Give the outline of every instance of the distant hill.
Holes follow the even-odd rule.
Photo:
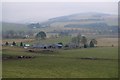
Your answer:
[[[97,20],[95,19],[101,20],[103,18],[101,17],[110,16],[108,14],[96,13],[78,13],[80,14],[75,14],[71,15],[58,17],[50,19],[48,20],[57,21],[75,21],[79,20],[77,21],[81,20],[79,21],[84,20],[88,20],[86,19],[93,20]]]
[[[43,25],[49,25],[57,23],[61,23],[61,24],[65,22],[69,23],[70,24],[78,24],[76,23],[81,24],[84,23],[82,24],[89,23],[94,23],[98,22],[101,23],[105,23],[109,25],[115,25],[113,26],[117,25],[117,15],[106,14],[102,13],[77,13],[79,14],[75,14],[64,16],[63,16],[52,18],[45,22],[41,23]]]
[[[32,30],[36,32],[40,31],[41,30],[48,32],[57,32],[65,30],[73,30],[71,29],[78,30],[85,30],[90,31],[90,30],[98,32],[96,31],[104,31],[104,32],[108,31],[117,32],[118,28],[116,27],[118,26],[117,23],[118,25],[117,21],[118,23],[117,15],[107,14],[101,13],[97,13],[91,12],[89,13],[80,13],[69,15],[57,17],[49,19],[46,21],[41,23],[39,22],[27,24],[11,23],[5,22],[1,23],[4,25],[2,25],[2,29],[3,31],[12,30],[17,30],[15,31],[20,30],[18,31],[22,30],[23,31]]]

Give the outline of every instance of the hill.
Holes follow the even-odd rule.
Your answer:
[[[26,24],[13,23],[3,22],[2,23],[2,31],[14,30],[17,31],[24,31],[29,30],[29,29]]]
[[[4,25],[2,25],[3,31],[12,30],[18,31],[22,30],[23,31],[32,30],[36,32],[40,31],[41,30],[47,32],[58,33],[62,31],[66,30],[70,32],[70,34],[72,30],[75,30],[75,31],[72,31],[74,32],[76,32],[76,30],[80,31],[85,32],[85,34],[87,30],[88,34],[90,32],[94,33],[98,32],[96,33],[101,33],[105,34],[107,32],[108,34],[112,33],[110,34],[117,33],[118,31],[118,25],[117,21],[118,23],[117,15],[108,14],[100,13],[91,12],[87,13],[80,13],[69,15],[57,17],[49,19],[47,21],[40,23],[41,22],[31,23],[30,22],[31,26],[28,25],[30,24],[25,24],[13,23],[9,23],[5,22],[1,23]],[[70,31],[69,30],[71,30],[71,31]]]
[[[117,25],[118,27],[118,22],[117,15],[108,14],[100,13],[77,13],[79,14],[75,14],[63,16],[58,17],[49,19],[50,20],[41,23],[39,24],[43,27],[45,27],[49,30],[54,32],[54,31],[73,30],[81,30],[94,32],[98,32],[102,33],[105,32],[109,32],[107,33],[112,32],[117,33],[118,28]]]
[[[65,16],[55,17],[57,18],[52,18],[47,21],[42,23],[43,24],[52,24],[58,22],[103,22],[109,24],[107,25],[117,25],[116,21],[117,23],[117,15],[108,14],[100,13],[94,13],[90,12],[92,13],[82,13],[74,14]],[[111,23],[112,21],[112,24]]]

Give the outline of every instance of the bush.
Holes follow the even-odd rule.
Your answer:
[[[93,41],[90,41],[90,47],[94,47],[94,45]]]

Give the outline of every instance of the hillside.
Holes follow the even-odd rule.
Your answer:
[[[65,16],[55,17],[57,18],[52,18],[45,22],[41,23],[42,24],[52,24],[58,22],[64,23],[65,22],[72,22],[70,23],[76,22],[74,23],[80,22],[81,24],[81,22],[85,23],[83,22],[89,23],[89,22],[93,23],[97,22],[101,23],[100,22],[104,23],[103,22],[109,25],[117,25],[117,15],[106,14],[102,13],[77,13],[79,14],[74,14]]]
[[[89,31],[102,32],[100,33],[107,32],[115,32],[113,33],[117,32],[118,29],[117,25],[118,27],[118,22],[117,15],[108,14],[100,13],[77,13],[79,14],[75,14],[64,16],[62,16],[54,18],[49,19],[49,20],[39,24],[43,27],[45,27],[49,30],[55,32],[53,31],[68,30],[80,30]]]
[[[115,33],[117,33],[118,27],[117,29],[118,24],[117,21],[118,23],[117,15],[107,14],[101,13],[97,13],[91,12],[93,13],[79,13],[70,15],[62,16],[54,18],[48,19],[47,21],[40,23],[39,22],[26,24],[12,23],[3,22],[2,26],[2,30],[4,31],[11,30],[19,31],[18,30],[24,31],[31,30],[37,32],[41,30],[45,31],[46,32],[58,33],[65,30],[72,30],[70,31],[69,31],[72,35],[72,32],[71,31],[74,30],[82,31],[86,33],[86,30],[89,34],[89,32],[96,33],[96,32],[99,33],[99,32],[104,34],[105,33],[107,32],[109,35],[109,32],[113,32],[110,34]],[[33,26],[28,26],[31,24]],[[73,32],[77,32],[75,31],[74,31]],[[35,27],[36,25],[36,29]]]
[[[14,30],[17,31],[24,31],[29,30],[29,29],[26,24],[13,23],[3,22],[2,25],[2,31]]]

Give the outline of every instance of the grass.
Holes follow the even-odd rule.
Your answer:
[[[70,36],[63,36],[65,37],[51,38],[47,38],[46,40],[42,40],[38,41],[35,39],[6,39],[0,40],[0,42],[1,40],[4,45],[6,42],[12,43],[14,40],[19,46],[20,44],[20,42],[26,43],[27,45],[27,43],[30,44],[38,43],[42,44],[46,44],[46,43],[50,44],[62,42],[63,44],[67,44],[67,43],[71,42],[72,37]],[[113,46],[118,46],[118,38],[105,38],[101,37],[103,38],[96,38],[97,42],[98,40],[97,46],[110,46],[115,45]],[[89,41],[94,38],[91,38],[91,36],[87,36],[88,38],[88,43],[89,45]]]
[[[7,56],[9,55],[13,56],[22,55],[36,56],[35,58],[31,59],[12,60],[3,60],[3,78],[28,78],[26,77],[33,78],[113,78],[118,77],[118,60],[117,62],[118,56],[118,48],[116,47],[109,47],[95,48],[81,49],[63,50],[58,50],[58,52],[53,52],[52,54],[34,53],[27,52],[27,51],[21,48],[15,47],[3,47],[3,56]],[[90,57],[105,58],[110,60],[83,60],[78,58],[84,58],[86,57]],[[50,56],[50,55],[54,55],[55,56]]]
[[[49,44],[63,42],[61,43],[65,44],[71,41],[71,36],[66,36],[62,37],[56,38],[51,38],[44,40],[36,41],[36,40],[32,42],[35,43],[39,43],[44,44],[48,43]]]
[[[19,44],[22,42],[25,43],[29,43],[34,41],[34,39],[5,39],[1,40],[4,45],[6,42],[13,43],[14,40],[17,44]]]
[[[2,51],[0,46],[0,77],[2,77]]]

